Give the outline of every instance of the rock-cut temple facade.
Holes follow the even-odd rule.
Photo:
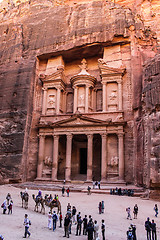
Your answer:
[[[156,0],[107,1],[103,0],[83,1],[70,0],[64,1],[35,0],[27,1],[4,1],[0,5],[0,57],[0,80],[1,84],[0,93],[1,104],[0,109],[0,182],[48,181],[52,182],[65,180],[90,182],[95,179],[104,183],[111,182],[131,183],[149,188],[158,188],[160,183],[160,56],[159,52],[160,36],[160,15],[160,4]]]

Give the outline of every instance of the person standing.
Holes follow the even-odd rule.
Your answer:
[[[11,201],[11,194],[9,192],[6,197],[7,203],[8,206],[9,204],[10,199]]]
[[[133,236],[132,229],[130,226],[127,232],[127,240],[133,240]]]
[[[99,210],[99,214],[103,213],[102,212],[102,204],[103,203],[99,202],[99,207],[98,205]]]
[[[102,211],[100,212],[104,213],[104,201],[102,201]]]
[[[10,214],[12,214],[13,201],[11,200],[8,206],[8,214],[12,213]]]
[[[98,187],[100,190],[100,181],[98,181]]]
[[[54,210],[52,217],[53,221],[53,230],[54,232],[56,228],[56,224],[58,220],[58,216],[55,212]]]
[[[74,205],[72,208],[72,215],[73,223],[77,222],[76,221],[76,209]]]
[[[70,191],[69,186],[66,191],[67,193],[67,197],[69,197],[69,195]]]
[[[62,190],[62,195],[64,198],[65,189],[63,185]]]
[[[91,187],[89,185],[87,189],[88,193],[86,194],[91,195]]]
[[[52,222],[52,215],[50,211],[48,214],[48,226],[49,230],[51,230]]]
[[[82,223],[83,222],[81,218],[81,216],[79,216],[79,218],[77,222],[77,226],[76,235],[77,237],[79,235],[80,237],[81,233]]]
[[[96,220],[94,222],[94,240],[96,240],[98,238],[98,234],[99,226]]]
[[[65,233],[64,237],[70,238],[69,237],[69,229],[70,219],[68,215],[66,214],[64,221],[64,229]]]
[[[152,236],[152,240],[157,240],[156,228],[156,224],[153,219],[151,224]]]
[[[102,239],[105,240],[105,226],[104,219],[102,219],[102,223],[101,227],[102,233]]]
[[[92,221],[92,219],[90,219],[88,224],[87,225],[88,239],[89,240],[93,240],[93,235],[94,229]]]
[[[134,219],[137,219],[138,209],[138,208],[137,204],[135,204],[133,212],[134,214]]]
[[[154,209],[155,213],[155,217],[159,216],[158,215],[158,207],[156,203]]]
[[[87,235],[87,221],[88,223],[87,215],[85,215],[85,217],[83,219],[83,235]]]
[[[29,225],[31,225],[31,223],[29,219],[28,220],[28,216],[26,213],[25,216],[24,222],[25,230],[24,237],[22,238],[26,238],[28,234],[29,238],[31,234],[29,231]]]
[[[129,206],[128,208],[126,208],[127,215],[127,219],[128,219],[132,220],[131,216],[131,212],[130,214],[131,210]]]
[[[62,225],[62,213],[60,212],[59,220],[60,222],[60,226],[59,226],[61,229]]]
[[[149,218],[148,216],[147,221],[145,221],[145,229],[147,233],[147,240],[151,240],[151,223]]]
[[[7,201],[5,199],[1,206],[3,209],[3,214],[5,214],[7,209]]]
[[[136,235],[136,225],[131,224],[132,233],[133,237],[133,240],[137,240]]]

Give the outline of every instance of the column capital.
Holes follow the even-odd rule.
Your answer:
[[[39,134],[38,137],[41,138],[45,138],[47,136],[44,134]]]
[[[123,138],[124,134],[123,132],[121,133],[117,133],[118,137],[119,138]]]
[[[49,89],[46,87],[42,87],[43,92],[44,91],[47,91]]]
[[[102,138],[106,138],[108,134],[109,133],[101,133],[101,136]]]
[[[72,139],[73,135],[72,133],[67,133],[69,134],[66,134],[67,139]]]
[[[57,134],[53,134],[54,139],[57,140],[59,139],[59,135]]]
[[[123,80],[122,82],[122,79],[121,79],[117,80],[118,85],[119,84],[122,84]]]
[[[93,134],[86,134],[88,139],[92,139],[93,138]]]

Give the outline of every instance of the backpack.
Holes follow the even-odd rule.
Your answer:
[[[132,232],[130,230],[128,233],[128,240],[132,240],[133,238]]]
[[[54,219],[52,220],[57,220],[57,215],[55,213],[52,218]]]

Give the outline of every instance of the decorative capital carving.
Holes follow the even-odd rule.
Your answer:
[[[71,140],[73,136],[70,132],[69,134],[66,134],[67,138],[67,140]]]
[[[101,135],[102,139],[105,139],[107,137],[107,133],[102,133]]]
[[[88,141],[90,138],[92,141],[93,137],[93,134],[87,134]]]
[[[123,138],[124,134],[125,133],[118,133],[117,136],[118,134],[118,138]]]
[[[54,139],[55,140],[59,140],[59,135],[55,134],[53,135]]]
[[[42,139],[45,138],[45,134],[39,134],[38,137]]]
[[[44,74],[40,74],[39,78],[42,82],[46,79],[46,75]]]

